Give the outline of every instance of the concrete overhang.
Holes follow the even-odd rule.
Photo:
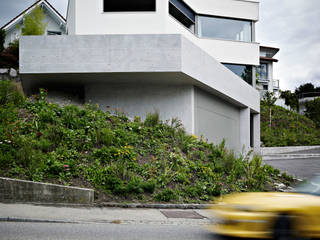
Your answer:
[[[211,56],[181,35],[177,34],[161,35],[153,34],[151,35],[90,35],[56,36],[25,36],[20,38],[20,72],[23,85],[27,91],[33,87],[49,84],[87,85],[93,83],[131,83],[140,82],[154,84],[172,84],[177,85],[186,84],[195,85],[224,99],[239,107],[248,107],[256,112],[260,112],[260,100],[258,91],[234,74]]]

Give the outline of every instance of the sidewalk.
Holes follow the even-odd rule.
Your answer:
[[[202,209],[200,210],[164,209],[166,210],[156,209],[138,209],[130,208],[132,209],[116,208],[99,208],[95,207],[89,208],[84,207],[80,208],[62,207],[40,206],[28,204],[8,204],[0,203],[0,221],[31,222],[83,223],[98,223],[121,224],[145,224],[168,225],[205,225],[210,224],[210,211]],[[160,211],[177,211],[186,213],[195,212],[204,217],[203,219],[177,218],[168,218]]]

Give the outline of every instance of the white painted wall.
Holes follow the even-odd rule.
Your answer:
[[[249,19],[256,21],[260,20],[259,19],[259,1],[235,0],[184,0],[187,4],[193,8],[193,10],[199,14],[203,14],[220,16],[236,18]]]
[[[157,7],[156,12],[103,13],[103,0],[75,0],[69,0],[70,6],[76,9],[74,17],[72,10],[69,11],[68,20],[70,19],[68,26],[71,34],[85,35],[90,34],[178,34],[182,34],[219,61],[227,63],[259,65],[259,44],[224,40],[218,39],[201,39],[194,35],[181,24],[168,14],[168,0],[157,0]],[[258,18],[258,3],[249,1],[240,0],[203,0],[201,1],[189,0],[190,7],[198,9],[200,13],[214,14],[219,16],[242,17],[256,21]],[[208,12],[204,11],[203,3],[197,3],[202,1],[206,2]],[[220,4],[225,1],[229,4]],[[213,8],[212,12],[208,11]]]
[[[73,35],[76,34],[76,4],[76,0],[69,0],[68,4],[67,15],[67,31],[69,35]]]

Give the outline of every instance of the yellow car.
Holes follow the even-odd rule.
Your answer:
[[[219,235],[225,236],[245,238],[261,238],[288,239],[296,237],[307,238],[320,238],[320,175],[296,188],[295,192],[285,193],[281,192],[259,193],[246,193],[234,194],[226,196],[210,209],[214,217],[210,230]]]

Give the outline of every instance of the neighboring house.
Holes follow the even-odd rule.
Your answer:
[[[260,93],[260,97],[263,98],[264,94],[267,92],[273,92],[275,95],[275,97],[279,98],[280,96],[279,80],[274,79],[273,76],[273,64],[274,62],[278,62],[279,61],[273,57],[279,52],[279,48],[268,47],[264,46],[260,46],[260,64],[257,68],[258,77],[257,80],[257,89],[258,89]]]
[[[183,122],[187,132],[203,137],[218,144],[225,138],[227,146],[238,152],[247,151],[252,147],[258,152],[260,147],[260,94],[255,88],[255,66],[259,65],[259,44],[255,42],[255,24],[258,20],[259,12],[259,2],[252,0],[139,0],[132,1],[124,0],[69,0],[67,19],[68,36],[25,36],[20,39],[20,72],[25,92],[30,94],[39,87],[45,87],[54,92],[63,92],[72,96],[76,95],[85,102],[98,103],[103,110],[108,107],[121,109],[131,117],[137,115],[145,118],[147,113],[158,111],[162,120],[177,118]]]
[[[299,114],[300,114],[304,115],[306,110],[306,104],[307,102],[315,100],[315,99],[320,97],[320,92],[311,92],[307,93],[303,93],[298,96],[299,102]]]
[[[21,36],[21,28],[17,27],[23,25],[24,16],[30,14],[37,6],[41,6],[44,12],[45,16],[44,22],[48,23],[46,31],[46,35],[62,35],[66,34],[66,20],[48,1],[44,0],[39,0],[32,5],[10,21],[1,28],[5,30],[6,34],[6,37],[4,46],[7,47],[9,43],[17,39]]]

